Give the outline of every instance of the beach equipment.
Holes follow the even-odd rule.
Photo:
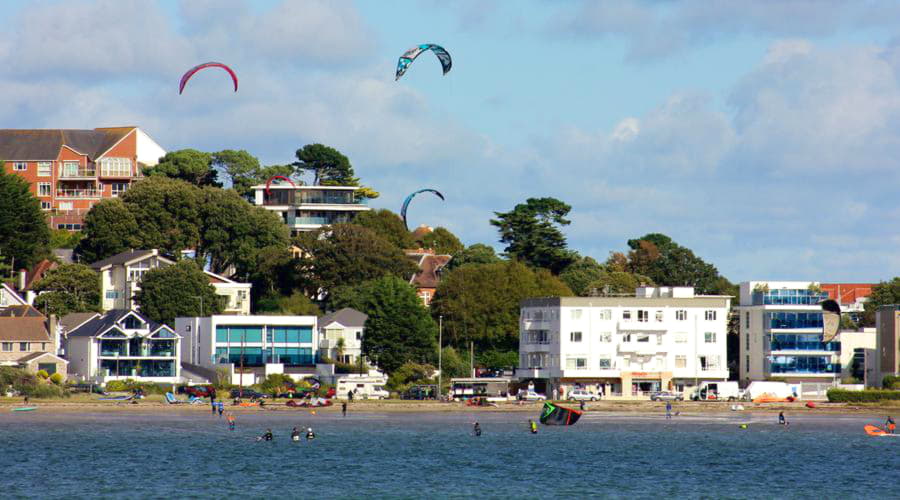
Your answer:
[[[184,402],[182,401],[177,399],[173,393],[169,392],[168,391],[165,395],[166,402],[170,404],[180,404]]]
[[[543,408],[540,418],[541,423],[545,425],[562,425],[566,426],[575,424],[583,413],[583,412],[554,404],[555,403],[545,402]]]
[[[452,60],[450,55],[444,48],[439,45],[430,43],[423,43],[415,46],[409,49],[399,58],[395,76],[395,81],[399,79],[407,70],[407,69],[420,54],[426,51],[432,51],[442,65],[443,74],[446,75],[452,67]]]
[[[16,408],[12,408],[12,411],[32,411],[37,410],[37,407],[20,407]]]
[[[109,400],[122,401],[129,400],[133,398],[133,395],[128,395],[126,396],[105,397],[97,398],[100,400]]]
[[[864,426],[865,432],[870,436],[896,437],[900,437],[900,434],[892,434],[888,432],[882,428],[875,425],[868,424]]]

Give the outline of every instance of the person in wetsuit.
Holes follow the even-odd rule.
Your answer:
[[[295,427],[294,427],[291,434],[291,440],[295,442],[299,442],[300,440],[301,434],[299,430]]]
[[[888,433],[893,434],[895,433],[896,427],[896,426],[895,422],[891,416],[888,416],[885,423],[885,429]]]
[[[308,428],[306,433],[306,437],[307,441],[311,441],[311,440],[315,439],[315,434],[312,429],[313,428]]]
[[[477,437],[481,436],[482,432],[482,430],[479,423],[475,421],[474,425],[473,430],[475,436]]]
[[[266,441],[273,441],[273,435],[271,429],[267,429],[267,430],[260,439]]]
[[[788,425],[785,417],[782,410],[782,412],[779,413],[778,419],[778,423],[781,425]]]
[[[343,402],[342,405],[342,416],[345,417],[346,417],[347,411],[347,402]]]
[[[538,433],[538,428],[536,422],[530,419],[529,422],[530,431],[533,435]]]

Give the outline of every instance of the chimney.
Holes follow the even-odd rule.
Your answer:
[[[18,291],[20,292],[24,290],[26,285],[27,279],[27,270],[23,269],[19,271],[18,282]]]
[[[55,314],[50,314],[48,321],[48,331],[50,335],[52,342],[52,354],[58,355],[60,351],[60,345],[58,316]]]

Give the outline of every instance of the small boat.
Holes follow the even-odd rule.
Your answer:
[[[880,427],[873,425],[869,424],[864,426],[865,432],[870,436],[896,437],[900,437],[900,434],[892,434],[888,432]]]
[[[575,424],[583,413],[582,411],[572,409],[557,405],[549,402],[545,402],[542,413],[540,417],[540,422],[545,425],[562,425],[566,426]]]
[[[32,411],[37,410],[37,407],[20,407],[16,408],[12,408],[12,411]]]
[[[251,407],[260,406],[259,403],[255,402],[242,402],[237,404],[237,406],[242,407]]]

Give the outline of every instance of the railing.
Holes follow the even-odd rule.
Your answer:
[[[841,352],[841,342],[828,342],[830,343],[816,342],[786,341],[773,341],[770,344],[770,350],[773,351],[796,350],[803,351],[820,351]]]
[[[80,168],[73,170],[64,168],[60,173],[60,178],[62,179],[73,178],[94,177],[98,174],[96,168]]]
[[[102,192],[97,190],[91,189],[58,189],[56,196],[58,198],[98,198],[102,196]]]

